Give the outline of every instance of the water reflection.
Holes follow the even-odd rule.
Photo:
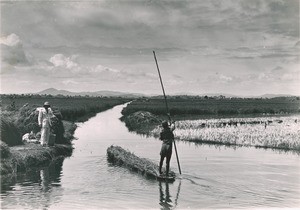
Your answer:
[[[163,183],[161,182],[159,182],[159,186],[160,200],[159,204],[161,205],[162,209],[171,209],[173,206],[173,200],[172,202],[171,197],[169,191],[169,184],[168,182],[164,182],[165,186],[165,191],[163,188]]]
[[[27,208],[31,209],[42,208],[48,208],[53,200],[58,201],[62,195],[62,190],[60,182],[63,164],[64,159],[62,158],[51,162],[49,166],[40,168],[36,168],[30,169],[23,173],[19,173],[8,176],[1,176],[1,198],[5,197],[9,195],[2,203],[2,207],[7,208],[13,207],[16,208]]]
[[[176,207],[178,203],[179,194],[180,194],[181,185],[181,181],[180,179],[179,184],[177,190],[176,196],[173,202],[172,197],[170,194],[169,185],[169,183],[167,182],[159,182],[159,196],[160,194],[159,200],[159,204],[161,207],[161,209],[172,209]]]
[[[206,143],[200,142],[197,140],[180,140],[182,143],[201,148],[205,147],[209,147],[217,149],[220,151],[228,149],[232,149],[235,150],[243,148],[255,149],[267,151],[271,151],[278,154],[287,154],[300,155],[300,151],[298,150],[291,149],[275,148],[259,146],[241,145],[236,145],[217,143]]]
[[[75,133],[79,140],[74,142],[75,149],[71,158],[67,158],[63,163],[63,175],[61,175],[61,163],[52,165],[49,169],[45,168],[36,169],[19,176],[19,174],[7,181],[1,180],[6,185],[1,187],[1,208],[6,209],[119,209],[125,208],[132,209],[152,209],[156,208],[167,209],[177,208],[181,209],[218,208],[224,209],[257,208],[295,208],[300,206],[300,184],[299,180],[300,174],[300,157],[290,154],[282,155],[269,150],[242,147],[237,149],[230,147],[223,146],[216,148],[212,146],[178,142],[178,152],[181,162],[184,167],[184,175],[173,183],[159,183],[155,180],[150,181],[141,176],[137,176],[134,172],[128,174],[127,169],[116,167],[107,164],[106,149],[112,145],[117,145],[129,150],[139,156],[152,160],[156,160],[161,143],[153,138],[145,139],[134,134],[129,133],[123,123],[118,120],[123,106],[118,106],[102,113],[79,126]],[[176,167],[176,158],[172,158],[171,166]],[[180,194],[181,182],[182,182],[182,191]]]

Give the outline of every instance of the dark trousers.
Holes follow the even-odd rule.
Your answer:
[[[170,164],[171,156],[172,156],[172,152],[170,152],[166,155],[161,155],[159,167],[159,173],[162,174],[162,167],[164,159],[166,158],[166,176],[168,176]]]

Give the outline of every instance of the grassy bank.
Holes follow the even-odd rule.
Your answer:
[[[24,106],[34,107],[38,107],[42,106],[45,101],[49,101],[51,105],[53,110],[61,113],[63,120],[72,121],[85,121],[96,114],[111,108],[116,105],[122,104],[131,100],[127,99],[118,97],[75,97],[57,96],[45,95],[47,96],[35,95],[24,95],[26,96],[18,95],[1,95],[1,102],[0,106],[4,109],[10,111],[14,111],[18,110]]]
[[[0,174],[5,175],[13,173],[25,171],[33,167],[37,167],[44,166],[48,165],[52,161],[58,158],[71,156],[73,149],[72,145],[70,143],[64,144],[56,144],[50,147],[43,147],[39,144],[25,143],[20,144],[16,146],[9,146],[1,140],[0,142],[1,160]],[[71,142],[74,133],[77,125],[72,122],[68,121],[63,121],[64,133],[64,138],[67,142]],[[9,130],[12,132],[18,132],[15,130]]]
[[[231,117],[256,115],[292,114],[300,113],[300,97],[281,97],[268,99],[262,98],[220,98],[190,97],[176,96],[178,97],[169,97],[168,102],[170,113],[173,118],[178,119],[185,117],[187,119],[225,117]],[[164,98],[149,98],[147,99],[138,99],[129,104],[122,112],[123,115],[129,115],[138,111],[146,111],[156,115],[165,115],[166,111]]]
[[[49,96],[45,97],[37,96],[28,96],[14,95],[14,97],[1,97],[1,150],[1,174],[4,174],[23,171],[31,167],[44,166],[56,158],[70,156],[73,150],[71,143],[76,126],[75,121],[84,121],[99,112],[104,111],[116,105],[128,102],[128,99],[116,98],[64,97],[57,97]],[[52,132],[56,134],[55,145],[52,147],[43,147],[38,144],[26,143],[24,144],[21,138],[25,133],[32,131],[36,134],[40,129],[37,123],[38,114],[37,107],[41,107],[44,101],[49,101],[56,117],[52,120]]]
[[[300,122],[299,124],[300,116],[288,117],[276,117],[254,118],[228,118],[218,119],[194,120],[180,121],[176,122],[176,129],[174,132],[175,136],[180,140],[189,141],[198,143],[215,144],[246,146],[265,148],[300,151]],[[160,131],[160,127],[157,127],[151,131],[153,136],[158,136]]]
[[[300,119],[299,114],[293,114],[293,111],[283,113],[279,112],[273,114],[269,113],[254,115],[256,117],[251,117],[254,113],[249,114],[225,115],[210,114],[206,115],[201,115],[197,112],[193,115],[187,115],[195,109],[211,109],[209,103],[203,108],[203,104],[199,108],[197,103],[181,107],[177,99],[176,106],[183,111],[179,111],[172,118],[176,120],[176,126],[175,135],[178,140],[188,141],[203,144],[210,144],[242,146],[250,146],[264,148],[268,148],[300,151]],[[128,105],[123,111],[123,115],[122,119],[126,124],[130,131],[151,136],[158,137],[161,129],[160,123],[168,118],[163,114],[164,102],[159,99],[154,99],[156,103],[149,101],[136,101]],[[181,101],[182,104],[192,103],[190,97],[185,101]],[[170,110],[172,110],[172,103],[174,106],[175,100],[170,100]],[[189,111],[184,111],[193,105],[196,106]],[[288,97],[282,103],[287,103]],[[264,98],[257,106],[264,102]],[[218,105],[222,100],[216,102]],[[155,110],[152,113],[148,110]],[[272,107],[272,102],[268,106]]]
[[[129,130],[130,131],[138,133],[139,134],[148,135],[152,134],[149,132],[152,130],[160,124],[161,124],[162,119],[161,119],[157,116],[156,116],[149,112],[142,111],[138,111],[129,115],[123,115],[121,118],[122,121],[125,122],[126,126]]]
[[[4,156],[1,159],[1,166],[0,170],[2,175],[3,175],[25,171],[29,168],[36,167],[45,166],[55,159],[61,157],[66,157],[71,155],[73,149],[71,145],[57,144],[51,147],[43,147],[38,144],[28,144],[20,146],[10,147],[5,146],[1,142],[1,151],[4,150],[6,151]]]

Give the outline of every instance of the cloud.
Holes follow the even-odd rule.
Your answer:
[[[68,69],[75,69],[79,66],[78,65],[76,62],[72,61],[72,58],[71,57],[67,57],[62,54],[56,54],[50,58],[49,61],[56,67],[60,67]]]
[[[31,63],[30,62],[27,57],[23,48],[22,43],[20,39],[16,34],[13,33],[9,35],[1,37],[1,43],[0,41],[1,47],[1,62],[5,69],[0,68],[2,69],[2,73],[7,72],[7,69],[13,69],[15,65],[16,66],[28,65]]]
[[[255,0],[251,1],[245,0],[183,1],[151,1],[147,0],[135,1],[113,0],[115,1],[61,2],[49,2],[42,4],[34,2],[16,2],[10,5],[4,5],[2,27],[3,32],[9,32],[15,30],[27,39],[28,43],[37,44],[44,46],[84,46],[89,45],[94,46],[144,48],[167,47],[189,48],[195,46],[199,46],[209,43],[210,46],[225,46],[247,44],[258,45],[263,34],[276,35],[276,34],[299,38],[299,2],[295,0],[284,1],[274,0]],[[39,23],[40,27],[34,27]]]
[[[121,72],[118,70],[107,67],[104,66],[99,64],[100,65],[98,65],[94,68],[91,69],[90,72],[95,73],[104,73],[104,72],[108,73],[117,74]]]
[[[142,0],[138,1],[126,0],[99,0],[91,1],[71,2],[67,1],[27,2],[14,1],[9,4],[1,3],[1,33],[5,35],[1,41],[2,61],[1,72],[14,74],[16,82],[20,77],[35,76],[44,85],[47,80],[71,86],[75,82],[85,83],[87,88],[91,83],[93,88],[101,87],[126,88],[132,84],[132,88],[140,88],[144,87],[147,92],[150,85],[158,79],[156,74],[148,73],[156,70],[151,50],[156,50],[161,68],[167,72],[164,78],[166,82],[173,81],[172,89],[177,93],[176,88],[194,88],[178,84],[182,81],[185,83],[200,78],[199,87],[203,84],[210,88],[228,88],[230,84],[237,83],[235,87],[241,86],[245,83],[256,85],[256,89],[263,88],[263,82],[275,83],[274,87],[282,87],[293,78],[299,78],[296,68],[299,68],[299,0],[293,0],[230,0],[182,1],[164,0],[160,1]]]
[[[62,83],[67,86],[70,85],[78,85],[79,83],[79,82],[69,79],[65,80],[63,80]]]
[[[20,38],[15,34],[13,33],[9,35],[5,37],[6,36],[2,37],[1,36],[0,43],[0,44],[4,44],[4,45],[12,47],[22,45]]]
[[[237,80],[237,77],[229,76],[230,75],[225,75],[221,73],[215,73],[217,74],[208,76],[208,80],[211,81],[213,81],[213,83],[222,83],[224,84],[232,82]]]
[[[222,74],[220,74],[219,77],[220,81],[227,83],[232,81],[234,79],[232,77],[226,76]]]

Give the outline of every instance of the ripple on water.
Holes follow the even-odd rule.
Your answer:
[[[113,144],[122,146],[139,156],[158,161],[161,142],[152,138],[145,138],[128,132],[123,123],[118,120],[123,106],[118,106],[113,109],[99,114],[87,122],[80,124],[75,133],[78,140],[74,141],[75,150],[73,156],[64,160],[62,168],[58,168],[58,172],[53,173],[52,169],[48,171],[50,176],[46,176],[48,170],[39,171],[19,177],[6,187],[6,193],[1,193],[2,207],[13,209],[97,209],[101,208],[116,209],[124,208],[145,209],[157,209],[167,207],[175,207],[179,209],[222,208],[236,209],[241,208],[296,207],[300,206],[300,157],[293,154],[281,154],[277,152],[252,148],[233,148],[199,145],[177,142],[177,146],[183,175],[173,183],[160,183],[154,180],[150,180],[125,168],[113,165],[107,162],[106,151],[107,147]],[[171,162],[172,170],[177,171],[177,165],[174,153]]]

